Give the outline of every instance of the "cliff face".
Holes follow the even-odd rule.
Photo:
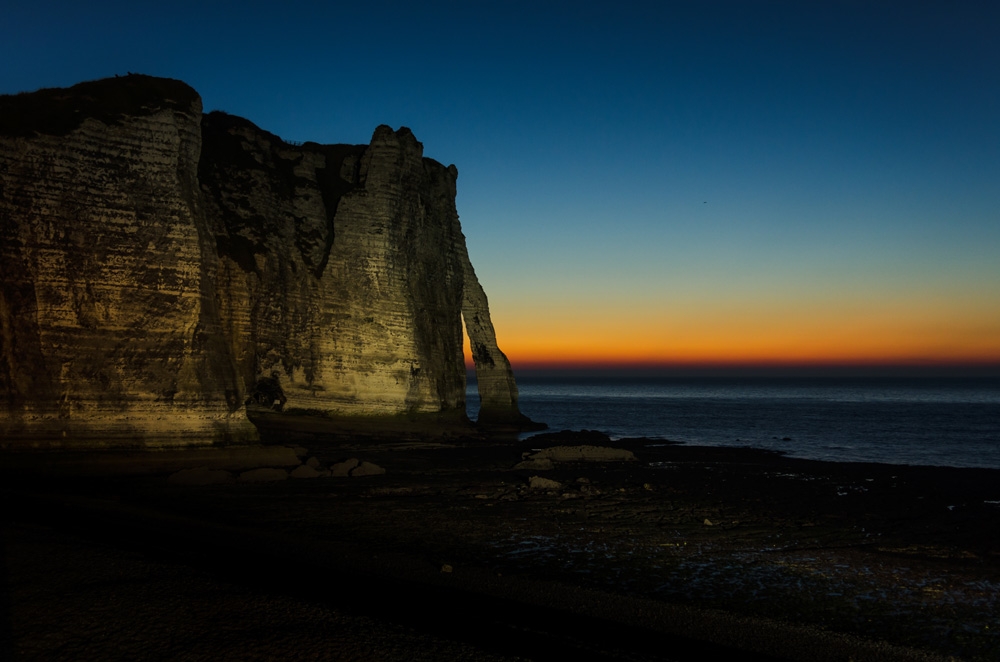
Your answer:
[[[515,384],[493,335],[485,300],[469,261],[454,202],[457,170],[422,157],[422,147],[408,130],[378,127],[369,146],[288,144],[244,120],[216,112],[203,117],[198,94],[182,83],[139,75],[0,99],[0,413],[0,434],[8,444],[39,442],[71,445],[196,443],[254,438],[243,403],[257,382],[275,375],[287,398],[286,410],[318,412],[333,417],[424,415],[451,421],[465,420],[465,382],[462,355],[462,316],[466,319],[480,375],[484,420],[518,422]]]

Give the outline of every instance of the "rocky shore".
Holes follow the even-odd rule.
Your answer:
[[[172,467],[131,475],[109,471],[30,470],[34,456],[4,457],[4,657],[12,659],[560,659],[701,660],[714,651],[729,659],[873,660],[998,659],[1000,647],[1000,471],[812,462],[757,450],[683,446],[643,439],[611,440],[596,432],[562,432],[523,440],[451,439],[434,443],[315,439],[262,453],[260,461],[281,457],[282,466]],[[269,479],[250,480],[246,473],[270,468]]]

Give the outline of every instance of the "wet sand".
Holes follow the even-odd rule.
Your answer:
[[[5,650],[14,659],[562,659],[569,656],[611,659],[705,659],[713,650],[727,659],[1000,659],[1000,471],[810,462],[756,450],[677,446],[644,440],[608,441],[577,432],[515,442],[452,439],[442,443],[312,439],[307,449],[324,467],[352,456],[383,466],[385,475],[194,486],[172,485],[164,475],[104,476],[31,475],[23,464],[9,464],[4,476]],[[533,447],[598,443],[634,451],[635,462],[558,462],[552,469],[513,469]],[[531,488],[530,477],[542,476],[561,485]]]

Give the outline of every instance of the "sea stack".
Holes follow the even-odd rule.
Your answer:
[[[265,386],[279,389],[281,416],[310,416],[332,421],[410,421],[446,425],[466,425],[463,315],[479,375],[483,421],[516,426],[527,422],[517,408],[517,391],[509,363],[497,346],[485,296],[470,262],[455,205],[457,169],[423,157],[422,146],[407,128],[377,127],[369,145],[290,144],[243,119],[221,113],[203,114],[200,96],[183,82],[138,74],[0,98],[0,437],[5,448],[163,446],[253,441],[258,433],[247,417],[246,403]]]

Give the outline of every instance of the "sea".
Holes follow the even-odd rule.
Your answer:
[[[517,375],[520,411],[533,420],[546,423],[551,431],[588,429],[602,431],[614,439],[640,437],[695,445],[748,447],[780,451],[789,456],[817,460],[1000,469],[1000,377],[684,377],[600,375]],[[469,416],[475,419],[479,400],[474,379],[470,379],[467,397]]]

